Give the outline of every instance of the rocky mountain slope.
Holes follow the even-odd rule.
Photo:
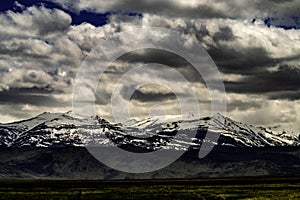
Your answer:
[[[91,179],[134,179],[147,178],[151,179],[170,178],[226,177],[239,176],[289,176],[300,175],[300,153],[299,138],[285,133],[276,133],[262,127],[257,127],[232,120],[220,114],[200,119],[190,118],[182,121],[179,116],[155,117],[142,120],[132,120],[122,124],[115,124],[97,116],[83,119],[72,117],[72,113],[44,113],[30,119],[7,124],[0,124],[0,178],[36,178]],[[157,171],[140,174],[133,174],[117,171],[106,166],[93,157],[85,147],[88,145],[102,146],[109,148],[116,146],[132,151],[151,151],[162,148],[170,149],[172,151],[183,150],[187,151],[180,158],[167,167]],[[199,149],[205,142],[214,146],[211,152],[203,158],[199,159],[198,155]]]
[[[281,146],[300,146],[300,142],[299,137],[290,135],[287,133],[276,133],[263,127],[257,127],[232,120],[218,113],[212,117],[207,117],[199,119],[192,119],[183,120],[178,116],[157,117],[149,118],[140,121],[134,120],[129,121],[123,124],[115,124],[97,116],[86,118],[74,118],[69,111],[68,113],[43,113],[33,118],[17,122],[5,124],[0,124],[0,146],[5,147],[52,147],[75,146],[98,145],[107,146],[116,145],[122,147],[130,146],[134,148],[149,150],[150,151],[162,148],[182,150],[186,150],[189,148],[199,148],[203,142],[207,142],[213,145],[232,147],[258,147]],[[216,141],[206,137],[207,130],[212,135],[216,135],[219,140]]]

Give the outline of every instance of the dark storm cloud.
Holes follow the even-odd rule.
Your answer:
[[[32,58],[44,59],[48,59],[48,56],[44,55],[38,55],[34,53],[30,53],[29,54],[28,49],[30,49],[30,46],[22,44],[20,44],[14,43],[16,44],[11,44],[16,48],[12,49],[8,48],[3,45],[0,46],[0,53],[1,57],[4,57],[4,55],[12,56],[17,57],[19,56],[23,58],[34,59]]]
[[[287,99],[294,100],[299,97],[300,83],[300,71],[298,68],[292,67],[285,65],[281,65],[277,71],[265,71],[255,75],[248,76],[237,82],[229,81],[225,81],[225,87],[228,92],[242,93],[259,94],[266,94],[269,98],[274,99]]]
[[[252,47],[240,49],[231,48],[221,44],[218,48],[212,47],[208,50],[208,52],[215,62],[221,72],[222,71],[223,73],[234,74],[249,75],[253,74],[257,74],[266,70],[267,67],[274,66],[278,61],[275,59],[271,58],[264,48],[256,47]]]
[[[259,47],[244,47],[239,49],[221,44],[219,41],[223,41],[234,40],[235,38],[229,26],[221,26],[218,31],[212,37],[215,43],[219,45],[218,47],[209,47],[208,51],[211,56],[217,65],[220,71],[229,75],[231,74],[244,75],[245,77],[237,81],[225,81],[226,91],[241,94],[262,94],[271,99],[282,99],[297,100],[299,96],[298,93],[300,82],[299,69],[282,64],[276,72],[273,68],[277,65],[290,61],[296,60],[299,56],[288,57],[277,59],[272,58],[270,54],[263,48]],[[173,67],[177,69],[182,74],[190,81],[203,83],[203,81],[199,75],[189,63],[178,55],[160,50],[148,49],[142,52],[138,51],[129,53],[122,56],[117,60],[127,63],[158,63]],[[157,96],[161,95],[163,99],[172,97],[171,93],[166,95],[161,93],[145,95],[141,91],[137,91],[134,96],[137,100],[144,101],[155,101],[160,100]],[[259,108],[257,104],[247,105],[241,103],[240,107],[233,105],[228,109],[236,109],[245,110],[248,108],[255,107]],[[208,34],[203,26],[203,33]]]
[[[40,88],[36,87],[28,88],[11,88],[8,90],[0,92],[0,103],[3,104],[7,105],[24,104],[28,104],[38,106],[53,106],[62,107],[68,105],[67,103],[60,101],[53,97],[54,90],[49,86],[45,86],[47,87]]]
[[[271,99],[282,99],[291,100],[289,101],[299,100],[300,98],[300,88],[299,90],[293,91],[286,91],[272,92],[268,94],[270,100]]]
[[[205,25],[202,25],[199,32],[196,33],[196,36],[200,43],[204,43],[203,38],[207,36],[211,37],[215,45],[208,45],[207,49],[206,49],[218,67],[221,72],[229,74],[239,74],[244,75],[255,74],[259,73],[263,71],[267,68],[274,65],[280,61],[271,57],[265,48],[259,47],[241,47],[239,48],[230,46],[223,42],[234,41],[236,38],[232,30],[229,26],[219,26],[219,30],[211,36],[210,35]]]
[[[185,60],[185,59],[178,55],[173,53],[158,49],[153,49],[149,48],[149,49],[138,50],[125,54],[119,58],[118,59],[119,61],[131,63],[141,63],[139,62],[146,63],[158,63],[166,65],[172,67],[183,67],[190,64]]]
[[[151,90],[152,91],[144,91],[140,88],[136,89],[133,85],[132,87],[127,85],[126,87],[125,85],[122,87],[120,92],[123,98],[132,101],[130,100],[135,100],[141,102],[154,102],[168,100],[172,100],[177,98],[175,94],[171,92],[162,91],[160,87],[160,86],[155,85],[151,85],[153,86]],[[100,89],[104,89],[100,87],[95,94],[95,103],[98,105],[107,105],[111,100],[112,95],[109,91],[102,90]],[[132,95],[130,96],[129,97],[131,91],[133,91]]]
[[[212,38],[213,38],[213,40],[217,42],[222,41],[229,41],[233,39],[234,37],[234,36],[230,27],[226,26],[221,26],[220,28],[219,26],[219,31],[214,34]]]
[[[62,93],[57,91],[56,91],[49,85],[48,85],[44,87],[39,87],[35,86],[28,88],[10,88],[7,92],[15,94],[15,93],[22,94],[47,94]]]
[[[140,90],[135,90],[130,100],[136,100],[142,102],[154,102],[154,101],[158,102],[162,101],[171,100],[177,99],[176,95],[173,93],[172,92],[168,93],[150,92],[144,92]]]
[[[218,67],[218,69],[226,75],[237,74],[245,76],[237,81],[225,81],[226,91],[241,94],[260,94],[265,95],[270,99],[280,99],[297,100],[299,99],[300,79],[299,67],[288,66],[286,63],[295,62],[300,59],[300,55],[296,53],[293,55],[282,56],[281,58],[274,58],[271,52],[267,52],[267,48],[270,51],[268,46],[256,47],[232,46],[227,44],[226,41],[231,41],[235,42],[237,38],[230,27],[226,26],[220,26],[218,31],[211,36],[204,25],[202,25],[201,29],[204,34],[196,38],[202,43],[205,36],[211,37],[214,45],[208,45],[207,50],[210,55]],[[275,67],[279,65],[280,66],[276,71]]]
[[[209,32],[204,24],[201,24],[201,26],[199,30],[197,30],[195,35],[198,40],[201,41],[202,41],[202,40],[204,37],[209,35]],[[193,29],[195,29],[194,26]]]
[[[118,58],[116,61],[120,61],[126,63],[130,66],[130,64],[143,63],[156,63],[160,64],[165,65],[174,69],[175,69],[183,75],[188,81],[193,82],[199,82],[204,83],[203,79],[202,78],[194,67],[186,60],[179,55],[178,55],[174,53],[163,50],[158,49],[154,49],[148,48],[149,49],[138,50],[125,54]],[[116,66],[113,65],[108,68],[108,73],[120,73],[120,72]],[[166,73],[165,78],[168,78],[168,75]],[[125,73],[123,70],[121,73]]]
[[[300,55],[290,56],[279,58],[274,58],[270,55],[271,53],[267,52],[266,47],[232,47],[219,41],[232,41],[236,39],[230,27],[226,26],[224,27],[219,27],[219,31],[214,34],[212,38],[216,46],[211,45],[206,49],[218,67],[220,71],[226,74],[252,75],[260,75],[260,73],[265,73],[269,69],[279,64],[285,63],[289,61],[294,61],[300,59]],[[197,37],[200,42],[204,42],[198,37]]]
[[[111,96],[111,94],[109,92],[105,91],[97,91],[95,94],[95,104],[98,105],[106,105],[110,102]]]
[[[212,44],[206,44],[206,49],[221,72],[227,74],[250,75],[255,75],[265,71],[267,69],[274,66],[282,60],[272,58],[264,47],[248,47],[227,45],[229,44],[226,42],[234,42],[237,38],[229,26],[221,25],[218,27],[218,31],[212,34],[210,34],[206,27],[206,25],[202,24],[199,30],[195,34],[196,38],[201,44],[205,44],[205,38],[209,37],[213,40]],[[284,58],[285,62],[288,59]],[[295,59],[294,57],[290,60]]]

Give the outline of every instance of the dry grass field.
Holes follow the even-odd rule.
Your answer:
[[[0,199],[300,199],[300,177],[283,177],[269,178],[237,178],[215,179],[176,180],[132,180],[100,181],[64,180],[0,180]]]

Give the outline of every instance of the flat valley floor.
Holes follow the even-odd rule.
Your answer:
[[[246,178],[202,179],[178,180],[126,180],[100,181],[78,180],[61,180],[27,179],[0,179],[0,199],[300,199],[300,177],[295,176],[293,177],[250,177]]]

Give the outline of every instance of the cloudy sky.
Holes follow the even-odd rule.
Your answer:
[[[178,31],[183,38],[195,40],[207,51],[218,67],[226,89],[227,107],[227,115],[233,119],[257,125],[272,126],[279,125],[281,129],[299,133],[300,124],[300,2],[296,0],[245,1],[241,0],[224,1],[216,0],[145,0],[141,1],[127,0],[46,0],[40,1],[32,0],[6,1],[0,5],[0,122],[7,122],[32,117],[44,111],[55,112],[64,112],[72,109],[73,87],[78,70],[84,60],[94,48],[104,41],[120,32],[145,27],[153,27],[166,28]],[[140,66],[144,63],[160,63],[171,67],[184,75],[195,90],[198,97],[201,112],[209,115],[209,95],[204,86],[202,79],[192,68],[186,60],[175,55],[157,50],[150,49],[131,52],[122,56],[110,65],[102,79],[104,83],[96,89],[95,98],[97,114],[109,118],[110,112],[111,93],[114,89],[113,83],[117,82],[131,66]],[[162,107],[166,114],[178,114],[178,101],[172,90],[165,85],[152,84],[137,89],[130,98],[130,109],[134,116],[139,117],[148,113],[161,114]],[[155,66],[152,70],[134,72],[120,90],[119,98],[125,97],[131,82],[152,79],[158,70]],[[169,71],[162,68],[157,79],[168,78]],[[181,95],[188,85],[172,79],[172,83],[181,85]],[[200,56],[194,51],[195,57]]]

